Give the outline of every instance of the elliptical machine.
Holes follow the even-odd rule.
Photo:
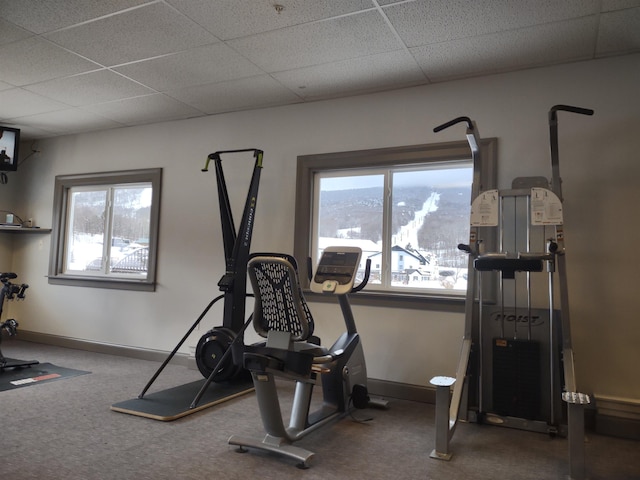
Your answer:
[[[266,435],[262,438],[231,436],[228,443],[239,447],[237,451],[246,452],[248,447],[274,452],[299,461],[298,467],[306,469],[314,453],[292,444],[311,432],[348,413],[352,405],[356,408],[387,408],[388,401],[380,399],[371,399],[368,394],[366,366],[362,346],[347,295],[362,290],[368,281],[371,261],[367,261],[363,282],[354,287],[354,281],[360,265],[361,251],[358,247],[330,247],[324,251],[311,282],[312,292],[337,296],[347,329],[329,349],[322,347],[318,338],[313,336],[314,322],[299,284],[296,261],[293,257],[283,254],[253,254],[249,262],[248,271],[255,297],[253,324],[257,333],[267,339],[265,343],[244,346],[244,367],[251,372]],[[296,384],[289,425],[285,428],[278,397],[276,377],[293,380]],[[321,377],[323,401],[318,410],[310,413],[312,393],[319,373]]]
[[[2,288],[0,291],[0,318],[2,314],[5,300],[21,299],[25,299],[25,292],[28,287],[28,284],[13,284],[10,280],[17,278],[17,274],[10,272],[0,273],[0,281],[2,284]],[[4,357],[0,348],[0,371],[10,368],[26,367],[40,363],[35,360],[21,360]],[[15,319],[8,319],[5,321],[0,321],[0,345],[2,341],[2,330],[6,331],[10,337],[16,336],[18,323]]]
[[[247,149],[217,151],[209,154],[202,172],[209,172],[210,161],[214,161],[226,268],[225,273],[219,281],[218,286],[223,293],[210,302],[144,387],[137,399],[142,399],[151,386],[209,311],[219,300],[223,299],[223,324],[208,331],[198,341],[195,354],[196,365],[206,380],[189,406],[191,410],[195,409],[209,386],[214,381],[220,384],[241,378],[244,373],[241,366],[233,362],[231,346],[241,340],[243,332],[250,322],[244,320],[245,312],[246,292],[246,266],[249,255],[256,209],[261,171],[263,167],[263,150],[251,148]],[[252,152],[255,161],[240,225],[236,232],[229,195],[222,166],[222,155],[243,153]],[[116,406],[114,410],[134,413],[129,410],[123,410]]]

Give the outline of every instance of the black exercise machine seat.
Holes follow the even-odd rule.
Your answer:
[[[251,255],[248,265],[248,272],[255,297],[253,319],[253,325],[257,333],[268,340],[265,344],[245,345],[243,359],[245,368],[255,372],[263,372],[267,371],[286,372],[302,376],[311,376],[312,367],[335,360],[342,352],[332,352],[319,345],[319,339],[313,336],[314,322],[298,280],[297,264],[295,258],[287,254],[275,253],[256,253]]]

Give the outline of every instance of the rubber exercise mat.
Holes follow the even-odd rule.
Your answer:
[[[197,381],[158,392],[147,394],[142,398],[137,398],[117,403],[111,406],[111,410],[118,412],[139,416],[161,421],[172,421],[224,402],[253,391],[253,381],[249,378],[211,384],[205,392],[199,402],[194,408],[190,408],[204,381]]]
[[[30,367],[5,368],[0,371],[0,391],[4,391],[22,387],[36,385],[57,380],[68,378],[91,373],[92,372],[59,367],[49,363],[39,363]],[[7,363],[16,362],[16,360],[7,358]]]

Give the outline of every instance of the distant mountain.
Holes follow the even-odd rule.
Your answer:
[[[425,216],[423,225],[418,232],[418,245],[410,245],[420,250],[433,252],[438,255],[440,264],[457,264],[461,256],[457,249],[457,243],[468,243],[470,200],[469,188],[457,187],[434,189],[428,186],[395,187],[392,202],[392,229],[394,234],[414,219],[415,213],[421,210],[425,202],[435,190],[439,194],[438,209]],[[318,235],[325,237],[336,237],[338,230],[348,231],[348,237],[371,240],[378,243],[382,238],[383,187],[370,188],[329,191],[322,192],[320,199],[320,209],[321,223]]]

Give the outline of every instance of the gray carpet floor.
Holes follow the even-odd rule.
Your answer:
[[[159,365],[155,362],[12,340],[2,342],[3,352],[7,357],[36,359],[63,367],[91,371],[91,374],[0,392],[0,480],[38,479],[42,480],[191,479],[295,479],[316,480],[339,479],[450,479],[566,479],[568,474],[567,440],[541,434],[474,424],[460,424],[450,445],[455,457],[449,462],[430,459],[429,454],[434,445],[434,405],[393,399],[387,411],[355,411],[356,417],[372,416],[372,421],[361,423],[347,417],[307,436],[298,444],[316,453],[311,469],[297,469],[292,461],[267,453],[238,453],[226,443],[230,435],[263,435],[254,393],[250,394],[172,422],[163,422],[110,411],[111,404],[136,397]],[[640,480],[640,442],[589,433],[586,446],[588,477],[593,480]],[[153,386],[151,392],[202,379],[197,371],[170,365]],[[288,393],[293,392],[288,383],[283,385],[283,410],[290,404]]]

